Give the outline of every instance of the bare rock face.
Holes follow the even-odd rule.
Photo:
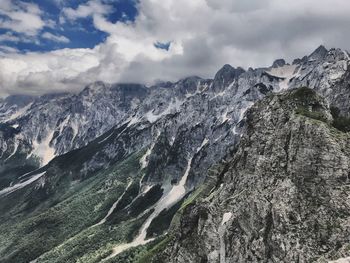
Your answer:
[[[278,59],[274,61],[272,67],[275,68],[282,67],[286,65],[286,63],[284,59]]]
[[[225,166],[222,172],[218,174],[218,183],[204,199],[186,208],[174,237],[165,251],[155,258],[153,262],[326,262],[349,256],[350,228],[350,189],[349,185],[350,135],[334,129],[330,124],[331,116],[326,102],[313,91],[304,88],[290,91],[277,95],[271,95],[254,105],[248,112],[245,132],[235,155]]]

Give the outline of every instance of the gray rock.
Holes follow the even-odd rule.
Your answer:
[[[154,262],[298,262],[322,262],[347,256],[350,233],[349,173],[350,153],[349,148],[350,136],[330,128],[331,118],[327,102],[310,90],[294,90],[278,95],[272,95],[255,104],[248,112],[244,135],[234,156],[217,176],[221,183],[211,190],[209,197],[187,207],[177,228],[172,231],[175,237],[163,252],[155,257]],[[324,122],[297,113],[300,107],[307,107],[313,112],[325,116]]]
[[[313,53],[308,56],[308,59],[311,60],[322,60],[327,54],[328,50],[322,45],[320,45]]]
[[[284,59],[278,59],[274,61],[272,67],[275,68],[281,67],[286,65],[286,63]]]

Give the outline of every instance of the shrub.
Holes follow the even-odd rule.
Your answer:
[[[310,99],[312,99],[316,97],[316,92],[313,90],[309,88],[305,87],[301,87],[301,88],[295,90],[291,95],[293,99],[296,99],[302,102],[306,102],[306,103],[310,101]]]
[[[349,132],[350,130],[350,118],[339,116],[341,117],[335,118],[332,124],[335,128],[343,132]]]
[[[337,118],[340,116],[340,110],[336,107],[332,106],[330,108],[331,114],[335,120]]]
[[[304,107],[300,107],[296,109],[296,113],[313,119],[319,120],[325,122],[327,122],[327,120],[323,113],[322,112],[314,111],[310,111],[306,108]]]
[[[340,115],[340,110],[336,107],[331,107],[331,113],[333,117],[333,121],[332,126],[337,129],[343,132],[350,132],[350,118],[346,117]]]

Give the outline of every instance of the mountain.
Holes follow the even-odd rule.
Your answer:
[[[180,222],[177,227],[170,235],[173,239],[166,248],[153,262],[330,262],[326,260],[344,258],[349,255],[350,217],[349,188],[350,134],[334,129],[332,116],[326,101],[310,89],[300,88],[270,96],[258,102],[248,111],[244,134],[235,155],[225,163],[222,169],[217,174],[218,182],[196,203],[192,203],[185,208]]]
[[[320,238],[306,235],[298,239],[301,255],[300,262],[308,262],[316,258],[335,259],[346,254],[344,247],[337,245],[346,241],[339,233],[347,234],[346,224],[333,216],[339,214],[347,221],[347,213],[342,214],[339,207],[329,207],[329,196],[335,195],[336,205],[346,209],[347,202],[343,201],[332,178],[343,177],[337,169],[347,170],[347,118],[349,114],[349,54],[344,50],[320,47],[310,55],[294,61],[292,65],[279,58],[271,67],[245,70],[226,65],[211,79],[189,77],[174,83],[166,82],[149,87],[139,84],[106,84],[102,82],[93,83],[77,94],[50,94],[39,97],[12,96],[0,102],[0,262],[150,262],[153,257],[154,262],[219,262],[223,256],[236,260],[295,261],[294,253],[282,259],[280,255],[294,246],[295,236],[280,237],[293,230],[300,236],[304,228],[290,227],[294,224],[289,217],[289,212],[299,220],[305,219],[307,227],[314,226],[316,235],[324,233],[321,227],[312,225],[317,217],[324,215],[325,221],[345,227],[326,232],[331,241],[324,246],[336,245],[336,249],[328,250],[318,245]],[[298,209],[295,204],[300,196],[292,191],[279,201],[289,186],[298,191],[315,196],[316,205],[311,203],[308,195]],[[328,171],[328,177],[322,178],[321,171],[312,171],[312,179],[301,160]],[[291,146],[298,161],[282,146],[291,131],[295,132]],[[331,155],[328,161],[339,160],[333,171],[317,150]],[[278,220],[285,214],[288,220],[281,221],[278,229],[263,220]],[[285,249],[275,248],[278,240],[284,241]],[[323,189],[317,188],[314,181],[325,182]],[[255,256],[253,251],[257,245],[263,249]],[[303,244],[312,241],[312,247],[307,249]],[[317,211],[317,204],[323,204],[324,210]],[[232,244],[239,244],[248,248],[237,248]],[[243,196],[234,197],[244,189]],[[296,91],[300,86],[309,88]],[[235,198],[242,198],[237,204]],[[191,242],[195,245],[189,250]]]

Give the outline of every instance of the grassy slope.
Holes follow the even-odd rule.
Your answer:
[[[113,243],[126,240],[142,223],[143,219],[124,222],[118,225],[104,225],[88,229],[87,228],[96,223],[104,217],[112,205],[124,191],[129,180],[139,178],[140,167],[139,160],[141,153],[130,156],[122,162],[113,166],[89,179],[80,183],[72,183],[67,193],[58,203],[41,213],[23,211],[12,216],[11,220],[0,223],[0,261],[4,263],[9,262],[27,262],[56,247],[41,259],[37,262],[74,262],[81,257],[91,254],[92,259],[97,254],[107,253]],[[75,238],[65,242],[70,236]],[[82,262],[96,262],[86,260]],[[63,246],[57,247],[64,242]],[[22,211],[18,208],[17,212]]]

